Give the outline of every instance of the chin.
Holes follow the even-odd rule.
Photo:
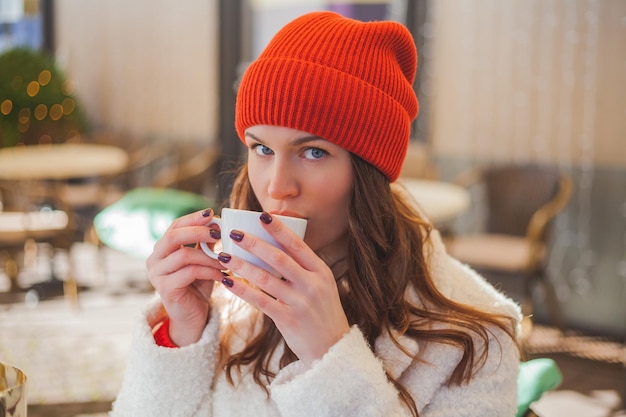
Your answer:
[[[325,236],[321,236],[314,234],[307,236],[305,233],[304,241],[312,250],[316,252],[322,249],[330,244],[330,242],[328,239],[324,239]]]
[[[320,250],[321,246],[317,240],[315,239],[308,239],[305,234],[304,242],[314,251]]]

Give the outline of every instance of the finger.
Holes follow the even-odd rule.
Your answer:
[[[263,211],[260,217],[260,221],[267,232],[279,243],[286,253],[290,255],[300,266],[308,270],[313,270],[317,269],[322,261],[316,256],[311,248],[292,230],[277,217]]]
[[[214,216],[214,211],[210,208],[205,208],[207,209],[197,211],[180,217],[174,220],[170,225],[168,229],[190,226],[197,225],[204,225],[210,221]]]
[[[299,264],[296,258],[281,249],[254,235],[250,234],[245,234],[241,231],[233,230],[228,238],[232,239],[237,246],[254,255],[263,261],[277,272],[279,277],[283,277],[290,282],[297,284],[301,281],[300,279],[307,270],[303,265]],[[274,282],[269,278],[275,276],[247,262],[245,262],[237,258],[230,262],[228,268],[242,276],[248,278],[260,287],[274,295],[286,298],[283,294],[276,294],[273,289],[266,287]],[[308,257],[318,258],[295,233],[294,236],[301,243],[297,244],[305,247],[300,258],[305,258],[304,253],[308,254]],[[307,262],[312,265],[319,265],[314,262]]]
[[[163,235],[160,240],[156,242],[153,251],[146,259],[146,266],[149,271],[155,268],[162,268],[167,265],[171,264],[175,260],[182,261],[181,254],[186,253],[191,256],[195,255],[194,253],[186,249],[192,249],[187,245],[177,244],[173,242],[179,241],[181,237],[176,238],[173,236],[174,232],[172,231]],[[169,258],[169,262],[165,262],[163,261]],[[169,272],[174,269],[167,271],[162,271],[165,273]],[[175,264],[170,267],[174,268]]]
[[[274,275],[268,271],[242,259],[225,253],[221,253],[220,257],[222,265],[233,273],[235,273],[260,290],[265,293],[288,304],[293,300],[293,291],[291,282]],[[286,262],[296,263],[283,252],[261,240],[257,242],[262,245],[267,245],[276,251],[281,253]]]
[[[216,260],[209,257],[202,251],[198,249],[185,246],[182,246],[164,258],[153,264],[149,269],[149,271],[153,271],[161,275],[165,275],[176,271],[190,265],[198,265],[211,267],[218,270],[222,268],[222,265]]]
[[[215,280],[208,281],[204,280],[197,280],[191,285],[194,287],[204,300],[209,300],[210,296],[211,296],[213,287],[215,283]]]
[[[282,301],[275,298],[248,283],[246,279],[236,277],[232,275],[223,276],[222,283],[227,289],[271,318],[279,317],[280,312],[284,310],[285,306]]]
[[[223,275],[220,271],[212,268],[194,266],[196,267],[187,267],[165,276],[151,277],[151,281],[165,303],[179,302],[183,296],[191,290],[200,293],[203,299],[207,300],[210,296],[212,286],[215,281],[220,281]]]
[[[219,262],[207,257],[202,251],[192,248],[182,247],[165,258],[160,260],[148,268],[148,277],[153,285],[158,289],[163,287],[163,280],[176,281],[176,286],[181,288],[191,284],[195,279],[210,279],[217,280],[221,279],[221,271],[222,266]],[[170,277],[177,278],[174,280]]]
[[[214,229],[203,225],[199,226],[191,226],[173,229],[165,234],[163,236],[155,245],[154,251],[158,257],[173,251],[182,246],[187,246],[194,245],[200,242],[205,242],[211,245],[218,241],[221,237],[221,233],[218,229]]]
[[[159,241],[157,241],[153,249],[153,252],[149,258],[161,258],[165,257],[170,253],[178,249],[180,246],[193,244],[199,242],[214,243],[221,238],[219,232],[216,233],[217,229],[210,228],[205,226],[213,219],[213,213],[211,209],[200,211],[184,216],[175,220],[166,231]]]

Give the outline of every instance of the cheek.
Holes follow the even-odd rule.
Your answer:
[[[312,175],[313,178],[309,180],[308,188],[309,190],[309,198],[314,201],[316,206],[323,205],[328,211],[336,211],[341,213],[345,213],[351,194],[352,182],[352,175],[351,171],[335,169],[318,175]]]
[[[351,183],[349,179],[339,178],[335,176],[318,182],[309,196],[310,219],[309,222],[310,228],[307,234],[307,242],[315,250],[330,243],[344,235],[347,228],[348,206],[351,193]]]
[[[328,187],[329,182],[326,182],[320,185],[319,192],[316,199],[325,209],[325,211],[332,212],[332,216],[341,218],[346,217],[347,209],[350,196],[350,188]]]
[[[256,167],[254,163],[248,162],[248,180],[257,198],[261,200],[263,196],[265,191],[267,190],[266,182],[265,176],[263,175],[265,171],[257,167]]]

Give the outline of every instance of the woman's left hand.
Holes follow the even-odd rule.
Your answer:
[[[293,352],[307,365],[320,358],[349,331],[350,326],[340,301],[337,285],[331,270],[322,259],[318,257],[308,245],[278,219],[274,218],[269,224],[264,224],[265,228],[284,249],[284,251],[252,235],[245,235],[237,245],[260,258],[281,274],[282,278],[272,274],[252,264],[234,256],[227,262],[222,262],[225,268],[245,278],[227,277],[222,281],[233,293],[257,308],[272,319]]]

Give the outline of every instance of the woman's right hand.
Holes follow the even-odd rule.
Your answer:
[[[208,257],[197,246],[197,242],[207,242],[211,249],[220,236],[211,233],[206,224],[210,222],[214,214],[213,210],[209,209],[183,216],[175,220],[156,244],[146,262],[149,280],[159,294],[170,321],[169,335],[172,341],[179,346],[185,346],[199,340],[208,320],[210,309],[210,298],[215,281],[221,281],[223,267],[219,262]]]

